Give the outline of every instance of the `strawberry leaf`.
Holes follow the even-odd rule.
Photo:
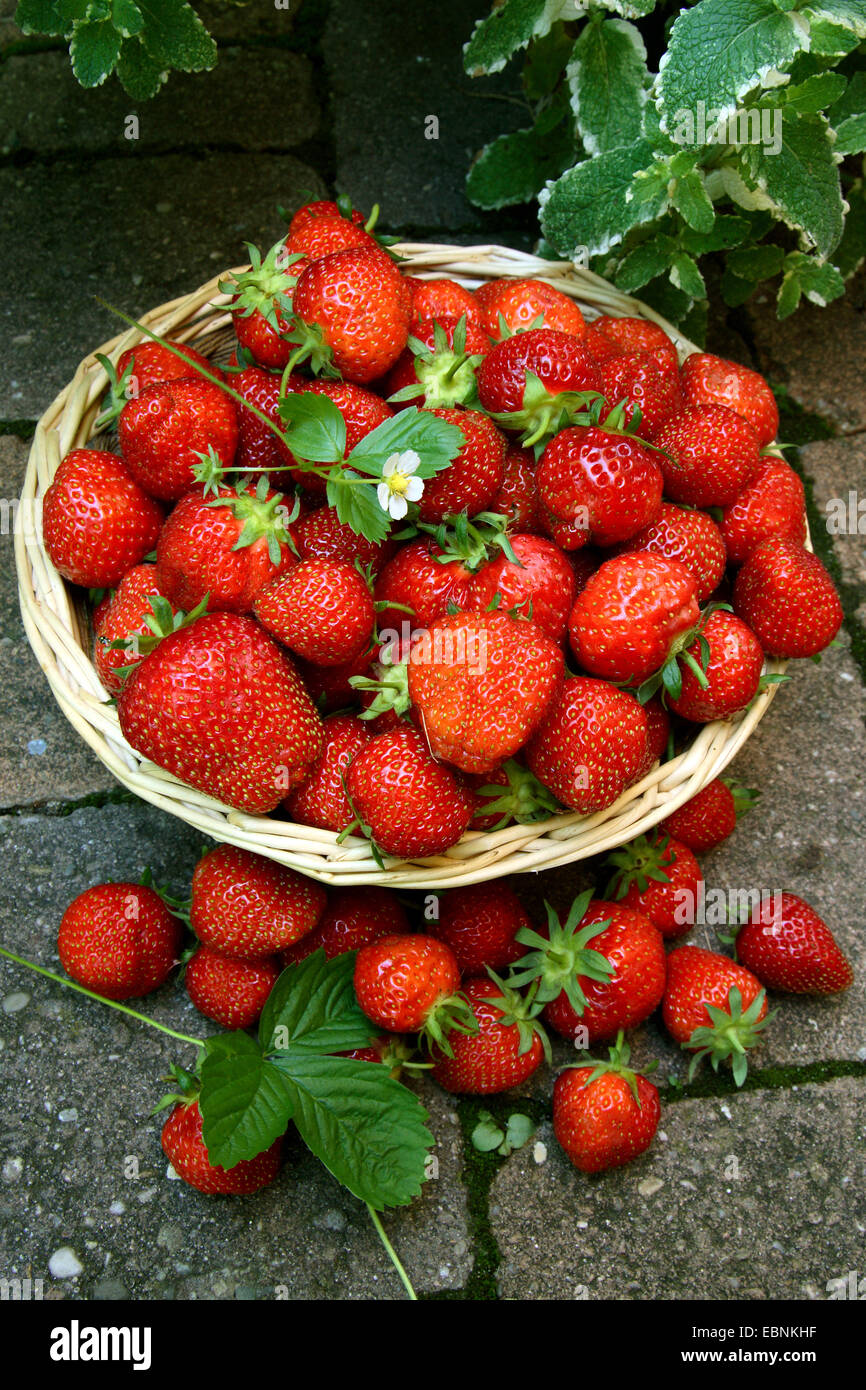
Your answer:
[[[368,1045],[376,1031],[357,1006],[352,983],[355,959],[354,953],[343,953],[330,961],[321,948],[304,960],[288,967],[279,977],[264,1008],[259,1025],[259,1042],[266,1052],[302,1048],[323,1052],[346,1051]]]
[[[328,504],[336,510],[339,521],[349,526],[356,534],[363,535],[373,544],[379,544],[387,537],[390,527],[390,517],[379,505],[375,487],[372,483],[366,485],[358,474],[346,469],[333,469],[326,482],[326,496]]]
[[[414,471],[418,477],[428,478],[447,467],[458,455],[465,442],[462,431],[456,426],[427,411],[411,406],[384,421],[358,443],[349,456],[348,462],[356,471],[375,477],[381,477],[384,465],[391,456],[412,450],[419,456],[420,462]]]
[[[251,1159],[266,1149],[284,1133],[292,1116],[292,1100],[291,1093],[278,1069],[264,1057],[256,1042],[242,1031],[209,1038],[205,1044],[205,1055],[201,1070],[201,1091],[199,1100],[202,1117],[202,1132],[210,1163],[229,1169],[242,1160]]]
[[[346,428],[344,419],[336,405],[327,397],[308,392],[287,394],[279,403],[280,417],[288,423],[285,435],[287,445],[298,458],[317,463],[332,463],[340,461],[344,456],[346,444]]]

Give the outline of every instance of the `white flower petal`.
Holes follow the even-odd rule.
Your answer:
[[[392,495],[389,504],[388,509],[392,518],[399,520],[406,516],[408,509],[408,505],[405,497],[398,495]]]
[[[391,493],[387,483],[383,482],[378,484],[377,489],[377,499],[380,506],[384,511],[388,510],[391,497]]]
[[[408,479],[407,486],[404,494],[407,501],[414,502],[418,501],[422,496],[424,488],[424,480],[413,476]]]
[[[400,463],[401,471],[405,474],[414,474],[421,462],[420,457],[416,451],[410,449],[404,452],[400,457]]]

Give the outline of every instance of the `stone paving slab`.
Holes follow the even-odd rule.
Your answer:
[[[812,481],[814,500],[832,538],[833,548],[840,563],[843,579],[849,584],[858,587],[863,597],[858,613],[861,620],[866,616],[866,441],[861,434],[848,439],[838,438],[809,444],[799,451],[803,467]]]
[[[659,1133],[649,1151],[626,1168],[590,1177],[575,1170],[556,1142],[550,1125],[541,1126],[537,1138],[547,1149],[543,1163],[533,1143],[507,1160],[489,1192],[492,1228],[503,1256],[497,1279],[501,1298],[527,1300],[617,1299],[812,1300],[828,1298],[828,1283],[861,1269],[865,1217],[863,1176],[864,1082],[846,1079],[776,1091],[753,1092],[725,1099],[679,1101],[664,1108]]]

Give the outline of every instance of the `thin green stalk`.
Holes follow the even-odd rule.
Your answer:
[[[408,1276],[385,1232],[378,1214],[369,1202],[366,1205],[376,1231],[406,1291],[410,1301],[418,1301],[416,1293]]]

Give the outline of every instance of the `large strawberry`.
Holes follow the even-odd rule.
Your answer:
[[[656,518],[648,525],[617,548],[617,553],[645,550],[680,562],[693,573],[697,584],[697,597],[699,602],[704,602],[716,591],[723,578],[726,566],[726,547],[721,530],[706,512],[663,502]]]
[[[603,381],[597,365],[579,341],[572,334],[543,329],[535,329],[506,339],[493,347],[477,371],[479,397],[484,408],[506,429],[522,432],[524,443],[535,444],[553,435],[560,426],[564,414],[580,409],[602,391]]]
[[[766,654],[780,659],[812,657],[823,651],[835,637],[842,623],[843,611],[833,582],[820,560],[794,540],[777,538],[764,541],[752,552],[738,573],[734,589],[734,609],[754,633]]]
[[[410,929],[406,914],[396,894],[389,889],[377,886],[360,886],[338,889],[330,893],[325,909],[315,928],[296,943],[282,951],[281,956],[284,965],[292,964],[321,949],[328,959],[360,948],[386,935],[407,935]]]
[[[466,606],[480,611],[494,607],[528,618],[557,644],[562,641],[577,588],[575,574],[567,559],[553,542],[538,536],[514,534],[509,536],[510,555],[503,551],[483,565],[472,577],[467,588]]]
[[[457,1094],[494,1094],[509,1090],[523,1083],[538,1070],[549,1050],[547,1039],[529,1002],[495,977],[491,978],[472,978],[464,984],[462,994],[471,1008],[478,1030],[470,1033],[452,1032],[449,1039],[451,1054],[434,1053],[433,1078],[448,1091]]]
[[[449,946],[454,954],[462,974],[466,976],[482,975],[487,967],[498,971],[513,963],[523,955],[524,947],[515,940],[518,931],[532,925],[529,916],[516,894],[507,882],[500,880],[447,890],[438,896],[438,916],[429,922],[428,931]]]
[[[610,408],[625,403],[625,415],[633,424],[634,432],[646,439],[652,439],[665,421],[683,405],[679,376],[675,367],[665,370],[651,353],[644,351],[634,351],[611,356],[602,363],[602,375],[604,394]]]
[[[724,1059],[731,1059],[734,1079],[738,1086],[742,1085],[748,1069],[747,1051],[759,1041],[767,1018],[765,991],[754,974],[728,957],[699,947],[687,946],[673,951],[668,958],[668,975],[663,1004],[663,1021],[668,1032],[684,1048],[694,1053],[689,1072],[690,1077],[702,1059],[708,1056],[715,1071]]]
[[[694,722],[710,722],[717,719],[728,719],[751,703],[760,687],[764,656],[759,642],[749,627],[731,612],[716,608],[704,621],[695,640],[684,652],[685,661],[680,667],[674,690],[667,689],[668,704],[675,713]]]
[[[603,546],[627,540],[657,519],[662,501],[662,475],[654,454],[636,438],[595,427],[578,426],[561,430],[546,448],[535,473],[545,527],[560,546],[571,551],[591,542]]]
[[[279,375],[253,364],[232,375],[231,387],[255,409],[238,406],[238,441],[234,463],[240,473],[264,471],[272,475],[283,473],[292,467],[295,461],[289,450],[259,416],[264,415],[280,429],[284,427],[279,414],[281,380]],[[286,388],[294,392],[305,389],[308,384],[299,377],[291,377]]]
[[[731,565],[741,565],[761,542],[772,537],[782,537],[803,544],[807,535],[804,491],[802,483],[792,468],[781,459],[770,456],[762,459],[751,481],[723,513],[720,525]]]
[[[553,1122],[556,1138],[574,1165],[583,1172],[596,1173],[628,1163],[648,1148],[656,1132],[660,1117],[659,1095],[656,1086],[629,1067],[630,1050],[620,1034],[607,1062],[588,1061],[586,1065],[566,1069],[556,1079],[553,1095]]]
[[[45,547],[55,568],[67,579],[86,588],[114,587],[131,567],[138,564],[153,547],[164,517],[160,506],[136,483],[121,458],[103,451],[76,448],[64,457],[43,500],[42,522]]]
[[[411,314],[411,294],[396,267],[382,251],[356,248],[340,251],[309,264],[299,278],[293,297],[296,328],[291,336],[297,347],[294,356],[297,361],[309,359],[314,372],[327,369],[361,385],[380,377],[393,365],[406,345]]]
[[[146,994],[158,988],[166,979],[178,960],[182,935],[181,926],[154,889],[146,885],[127,882],[110,882],[89,888],[75,898],[65,910],[59,929],[57,947],[61,965],[74,980],[108,999],[121,1000]]]
[[[323,506],[307,513],[292,525],[292,533],[300,559],[312,558],[342,560],[359,564],[362,569],[378,573],[394,553],[397,544],[389,538],[379,543],[372,542],[340,520],[335,509],[329,506]]]
[[[648,320],[629,316],[614,317],[603,315],[596,319],[591,326],[593,335],[592,350],[597,352],[599,339],[604,339],[621,352],[645,351],[651,354],[665,371],[677,370],[679,361],[676,346],[660,326]]]
[[[205,946],[200,946],[186,964],[184,980],[191,1001],[200,1012],[226,1029],[233,1030],[250,1028],[256,1023],[281,971],[275,956],[253,961],[236,959]]]
[[[337,666],[351,662],[370,646],[376,617],[373,599],[365,579],[354,566],[342,561],[307,559],[285,570],[259,591],[254,603],[255,614],[267,631],[304,659],[320,666]]]
[[[380,851],[399,858],[421,859],[440,854],[457,843],[470,823],[474,808],[473,799],[449,769],[434,760],[423,737],[408,725],[400,724],[396,728],[376,736],[353,760],[346,775],[347,788],[352,806],[362,825]]]
[[[535,460],[532,451],[512,446],[507,451],[504,463],[503,481],[491,504],[491,511],[506,518],[515,532],[537,534],[544,532],[541,507],[535,475]]]
[[[673,501],[703,507],[730,505],[754,477],[760,462],[760,445],[754,429],[741,415],[721,405],[687,406],[668,418],[653,439],[660,452],[659,463],[664,477],[666,494]]]
[[[423,522],[437,523],[462,511],[473,517],[487,508],[501,485],[504,476],[505,438],[490,420],[481,411],[438,408],[429,413],[459,428],[465,441],[458,454],[447,467],[426,481],[418,506],[418,515]]]
[[[748,921],[739,929],[736,939],[736,952],[739,962],[756,976],[766,987],[785,992],[829,995],[846,990],[853,983],[854,973],[851,965],[839,947],[829,927],[806,901],[789,892],[781,892],[776,898],[756,908]]]
[[[380,633],[387,629],[399,631],[407,620],[412,628],[425,628],[435,619],[447,613],[450,605],[460,608],[466,607],[472,574],[464,559],[458,556],[450,559],[445,549],[430,538],[420,538],[403,545],[383,568],[376,582],[374,594],[376,602],[380,606],[379,621]]]
[[[480,306],[482,327],[494,341],[541,327],[582,338],[586,330],[583,314],[575,301],[542,280],[531,278],[502,278],[485,283],[475,291],[476,304]]]
[[[228,1169],[210,1163],[202,1134],[202,1117],[197,1099],[183,1097],[171,1110],[164,1124],[161,1138],[162,1146],[174,1170],[182,1180],[204,1194],[243,1195],[253,1193],[274,1181],[280,1169],[282,1140],[278,1139],[268,1148],[251,1160],[242,1160]]]
[[[353,981],[357,1000],[365,1015],[379,1027],[395,1033],[421,1033],[448,1054],[450,1047],[446,1035],[452,1029],[474,1031],[477,1026],[469,1006],[456,994],[460,987],[460,973],[454,956],[445,944],[427,934],[385,936],[362,947],[356,959]]]
[[[393,415],[391,407],[373,392],[352,382],[324,378],[317,381],[291,379],[287,389],[326,397],[336,405],[343,419],[346,435],[344,451],[348,455],[364,437]],[[324,499],[327,481],[300,467],[296,467],[291,473],[295,481],[300,483],[310,494]]]
[[[666,939],[675,939],[687,933],[694,924],[703,877],[697,859],[686,845],[660,832],[638,837],[610,855],[606,862],[613,870],[605,895],[644,914]]]
[[[193,875],[190,914],[190,924],[203,945],[241,960],[254,961],[265,959],[301,939],[317,925],[326,905],[326,892],[318,883],[261,855],[223,843],[199,859]]]
[[[706,353],[693,353],[684,361],[681,372],[683,394],[688,405],[722,405],[735,411],[750,423],[758,436],[759,443],[763,448],[775,438],[779,424],[779,414],[773,394],[763,377],[756,372],[737,363]]]
[[[238,439],[237,408],[234,401],[217,385],[201,377],[189,377],[150,386],[125,406],[117,422],[121,449],[130,474],[152,496],[171,501],[176,500],[196,484],[195,469],[203,455],[215,454],[225,468],[229,468],[234,460]]]
[[[696,853],[707,852],[722,843],[735,829],[739,816],[751,808],[757,795],[756,791],[729,785],[720,778],[715,778],[693,797],[662,821],[659,828],[683,843]]]
[[[132,673],[118,699],[118,712],[122,734],[136,750],[181,780],[221,802],[257,815],[273,810],[294,786],[304,780],[318,755],[322,737],[319,715],[289,659],[253,619],[228,612],[202,615],[186,627],[164,638]]]
[[[568,623],[572,649],[581,666],[594,676],[629,685],[639,685],[666,665],[699,619],[695,577],[682,563],[643,551],[617,556],[604,562],[577,597]]]
[[[527,746],[526,759],[531,772],[565,805],[585,815],[610,806],[635,779],[646,756],[647,740],[647,720],[640,705],[632,695],[605,682],[588,678],[568,678]]]
[[[96,423],[96,429],[103,429],[115,421],[128,401],[138,396],[141,391],[154,384],[193,375],[196,369],[190,363],[195,364],[220,380],[224,379],[223,372],[188,344],[169,340],[162,342],[148,340],[127,349],[118,357],[116,365],[100,355],[99,360],[108,372],[110,389]]]
[[[369,726],[351,714],[332,714],[324,720],[321,751],[304,782],[292,791],[284,804],[290,818],[299,823],[337,832],[344,830],[355,819],[345,792],[345,773],[352,760],[367,744],[371,736]]]

